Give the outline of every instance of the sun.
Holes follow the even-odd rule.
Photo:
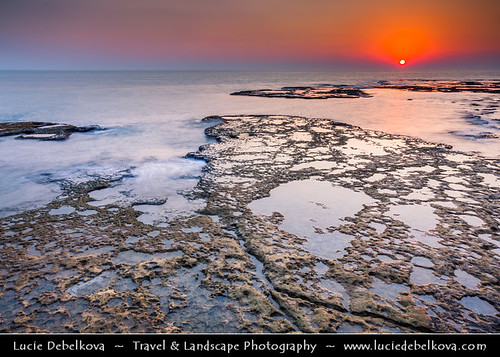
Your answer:
[[[403,59],[402,58],[399,62],[400,65],[405,65],[406,61]]]

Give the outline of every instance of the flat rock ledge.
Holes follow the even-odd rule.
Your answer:
[[[500,234],[500,210],[499,203],[500,161],[457,152],[444,145],[366,129],[326,119],[279,115],[236,115],[207,117],[219,124],[206,129],[206,134],[217,140],[188,155],[207,162],[196,188],[184,194],[186,198],[206,201],[205,207],[187,216],[175,217],[163,225],[150,225],[138,220],[139,210],[118,205],[97,206],[89,193],[117,183],[102,179],[69,187],[59,199],[43,207],[0,219],[0,333],[29,333],[287,333],[294,332],[317,333],[496,333],[500,325]]]
[[[487,93],[500,94],[500,80],[490,81],[461,81],[439,80],[416,80],[385,81],[380,81],[378,85],[374,85],[373,88],[379,88],[394,89],[410,91],[437,92],[464,92]]]
[[[500,94],[500,80],[476,81],[431,80],[414,79],[408,80],[389,81],[383,80],[378,82],[378,84],[370,86],[368,88],[391,89],[420,92],[466,92],[481,93]],[[370,97],[372,96],[361,89],[354,86],[326,84],[322,84],[318,86],[289,86],[278,89],[269,89],[245,90],[231,93],[231,95],[256,96],[274,98],[322,99],[337,98],[351,98]]]
[[[27,122],[12,122],[0,123],[0,136],[13,136],[17,135],[17,139],[33,139],[47,141],[54,141],[67,140],[74,132],[88,132],[96,130],[103,130],[99,125],[92,125],[79,127],[73,125],[48,122],[39,122],[29,121]]]
[[[282,87],[281,89],[271,89],[249,90],[242,91],[231,93],[231,95],[257,96],[264,97],[295,98],[306,99],[318,99],[341,98],[352,98],[369,97],[371,96],[358,88],[342,85],[322,85],[319,86]]]

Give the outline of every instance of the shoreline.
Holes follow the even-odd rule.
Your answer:
[[[65,199],[54,201],[45,207],[0,219],[4,244],[1,250],[4,288],[0,300],[13,307],[1,321],[1,332],[198,332],[295,332],[440,332],[496,332],[500,312],[498,252],[498,203],[485,197],[498,195],[498,188],[488,183],[500,174],[499,159],[485,159],[413,138],[374,131],[326,119],[271,115],[210,116],[223,122],[206,129],[206,133],[218,140],[185,157],[205,160],[206,164],[197,187],[187,196],[206,201],[206,207],[191,216],[174,219],[169,226],[159,227],[138,222],[139,212],[130,207],[93,206],[89,193],[112,183],[95,181],[72,188]],[[301,203],[319,217],[290,211],[279,200],[312,195],[316,201]],[[330,203],[341,202],[344,196],[357,203],[340,217]],[[408,206],[437,224],[433,228],[412,220]],[[321,191],[299,195],[306,181]],[[335,250],[327,248],[335,240]]]

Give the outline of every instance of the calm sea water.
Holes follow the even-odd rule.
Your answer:
[[[46,121],[79,125],[97,124],[107,130],[75,135],[63,142],[49,142],[17,140],[12,137],[0,137],[0,217],[46,204],[61,194],[60,183],[67,181],[80,182],[97,177],[124,178],[117,186],[94,194],[98,205],[113,202],[128,204],[146,199],[168,198],[166,205],[143,207],[145,221],[152,222],[169,212],[191,209],[197,203],[188,203],[177,192],[194,186],[204,163],[182,158],[187,152],[194,151],[208,140],[203,131],[208,124],[200,122],[204,116],[220,114],[281,114],[328,118],[390,133],[403,134],[452,145],[457,150],[478,152],[486,157],[500,157],[499,139],[479,139],[474,135],[486,131],[500,136],[498,109],[499,97],[489,94],[453,93],[420,93],[381,89],[365,89],[374,97],[353,99],[301,100],[231,96],[231,92],[242,90],[318,84],[342,84],[367,86],[381,80],[416,79],[444,79],[459,80],[500,79],[499,72],[348,72],[342,71],[320,72],[16,72],[0,72],[0,122],[19,121]]]

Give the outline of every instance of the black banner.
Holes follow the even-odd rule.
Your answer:
[[[46,334],[0,334],[3,355],[12,356],[28,355],[33,356],[49,353],[51,355],[76,355],[98,356],[124,354],[155,356],[254,356],[262,352],[269,356],[325,356],[372,355],[380,353],[393,356],[417,355],[489,356],[499,355],[500,335],[492,334],[453,334],[449,335],[433,334],[267,334],[172,334],[165,335],[149,334],[64,334],[60,335]]]

